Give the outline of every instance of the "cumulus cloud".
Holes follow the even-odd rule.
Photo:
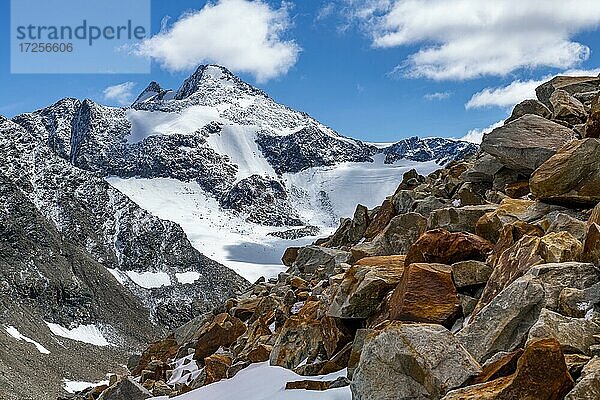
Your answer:
[[[293,40],[286,40],[284,37],[290,27],[290,18],[285,4],[279,9],[273,8],[261,0],[250,1],[246,0],[220,0],[215,3],[210,2],[200,10],[185,14],[171,26],[139,44],[135,53],[157,60],[165,69],[172,71],[181,71],[191,69],[202,63],[214,63],[223,65],[236,72],[244,72],[252,74],[260,83],[286,73],[297,61],[300,48]]]
[[[528,99],[535,99],[536,95],[535,90],[538,86],[551,79],[554,76],[546,76],[538,80],[527,80],[523,81],[519,80],[514,81],[507,86],[491,88],[486,88],[474,94],[471,98],[465,105],[466,109],[493,107],[510,108],[522,101]],[[596,76],[600,73],[600,69],[595,69],[591,70],[567,70],[559,75],[574,76]]]
[[[467,134],[463,136],[460,140],[468,141],[469,142],[479,144],[481,143],[484,135],[501,126],[504,124],[504,121],[499,121],[485,128],[479,129],[474,129],[470,130]]]
[[[126,105],[131,103],[132,99],[132,90],[135,86],[135,83],[131,81],[108,87],[103,90],[103,96],[104,100],[115,103],[119,105]]]
[[[424,99],[431,101],[436,100],[444,100],[449,98],[452,94],[451,92],[447,91],[443,92],[440,92],[430,93],[423,95]]]
[[[600,0],[552,0],[538,1],[504,0],[485,1],[477,0],[369,0],[361,2],[354,0],[346,0],[355,6],[352,17],[359,20],[372,38],[373,46],[380,48],[421,45],[420,49],[403,60],[394,70],[398,73],[412,77],[424,77],[437,80],[452,79],[462,80],[486,76],[502,76],[522,68],[550,67],[564,69],[570,68],[588,59],[591,51],[587,46],[572,40],[577,33],[597,27],[600,23]]]

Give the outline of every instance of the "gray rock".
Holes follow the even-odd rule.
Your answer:
[[[548,107],[541,102],[537,100],[532,99],[528,99],[516,105],[513,110],[511,115],[505,122],[505,124],[509,123],[527,114],[533,114],[548,119],[552,116],[552,112],[548,108]]]
[[[471,260],[456,263],[451,265],[453,278],[455,286],[460,289],[461,288],[478,285],[482,285],[486,283],[491,275],[493,270],[490,266],[483,262]]]
[[[457,333],[457,338],[462,341],[465,347],[479,362],[483,362],[498,352],[515,350],[524,342],[530,328],[537,320],[543,306],[544,292],[542,285],[535,281],[533,277],[527,276],[516,280],[500,293],[473,318],[464,328]]]
[[[597,309],[600,305],[600,282],[585,289],[567,288],[563,289],[560,294],[558,304],[559,312],[564,315],[572,317],[581,318],[585,316],[591,310]]]
[[[532,326],[528,336],[527,343],[540,339],[547,338],[554,338],[559,341],[564,353],[576,353],[590,355],[590,346],[597,344],[594,335],[600,334],[600,326],[593,322],[585,319],[566,317],[547,309],[542,309],[538,321]]]
[[[536,94],[539,101],[540,101],[548,107],[552,107],[550,100],[552,93],[556,90],[560,89],[565,91],[571,95],[575,95],[578,93],[583,93],[596,91],[600,85],[600,79],[597,77],[580,77],[558,76],[539,86],[536,90]]]
[[[442,228],[452,232],[466,232],[475,233],[475,227],[478,220],[485,214],[493,211],[497,209],[497,205],[477,205],[473,206],[466,206],[457,208],[453,207],[443,208],[432,211],[427,222],[427,230]]]
[[[503,164],[497,160],[494,156],[483,152],[481,155],[469,169],[463,173],[460,177],[464,182],[479,183],[483,182],[490,183],[494,181],[494,177],[499,170],[503,168]]]
[[[442,326],[431,324],[408,324],[393,322],[380,331],[367,336],[363,347],[359,365],[354,373],[351,388],[354,400],[438,399],[450,390],[461,386],[470,378],[482,371],[479,365],[452,334]]]
[[[420,213],[406,213],[394,217],[384,229],[384,230],[369,242],[365,242],[357,245],[352,248],[353,253],[365,256],[377,256],[406,254],[410,245],[416,241],[427,229],[427,221]]]
[[[319,268],[324,268],[330,275],[336,267],[342,263],[348,263],[351,258],[351,253],[349,252],[312,245],[310,245],[299,250],[297,259],[293,264],[291,268],[294,271],[305,274],[312,274]]]
[[[596,400],[600,398],[600,357],[596,356],[586,364],[582,371],[581,379],[576,384],[572,391],[566,395],[565,400]]]
[[[554,219],[551,223],[546,232],[548,233],[555,232],[566,231],[570,233],[577,239],[582,242],[584,241],[587,230],[587,225],[585,222],[575,218],[565,213],[560,212],[553,216],[548,216]]]
[[[130,376],[118,382],[114,385],[106,389],[101,395],[98,400],[144,400],[153,397],[151,393],[141,385],[133,380]]]
[[[516,171],[533,171],[553,155],[563,146],[575,138],[574,132],[568,128],[535,115],[526,115],[510,123],[495,129],[490,133],[484,136],[481,149],[494,157],[505,166]]]

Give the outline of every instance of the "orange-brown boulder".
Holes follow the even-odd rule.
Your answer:
[[[142,354],[137,366],[133,369],[132,374],[136,375],[140,374],[142,370],[148,369],[148,365],[153,361],[158,360],[163,362],[167,362],[174,358],[177,354],[179,347],[178,343],[177,343],[173,334],[164,339],[151,344]]]
[[[467,387],[450,392],[442,399],[447,400],[554,400],[561,400],[574,387],[574,383],[568,371],[560,344],[556,339],[544,339],[530,343],[525,349],[517,364],[517,371],[512,375],[481,384]]]
[[[413,263],[433,263],[452,264],[461,261],[471,260],[484,261],[489,253],[493,248],[492,243],[476,235],[462,232],[452,233],[444,229],[435,229],[424,233],[410,248],[406,257],[405,265],[407,266]]]
[[[440,324],[450,328],[462,312],[461,302],[453,282],[451,267],[440,264],[431,264],[415,263],[409,265],[405,271],[401,281],[394,291],[389,303],[391,319],[397,320]]]
[[[375,216],[365,231],[364,236],[367,240],[371,239],[384,230],[384,229],[395,215],[396,214],[394,206],[390,199],[385,199],[382,204],[379,208]]]
[[[220,347],[229,348],[246,330],[246,326],[241,320],[226,313],[223,313],[216,316],[211,324],[204,329],[196,342],[194,359],[198,360],[202,360],[216,352]]]
[[[223,354],[214,354],[204,359],[204,375],[205,375],[203,384],[206,385],[219,381],[227,377],[227,369],[231,366],[232,362],[232,358],[230,356]]]
[[[596,265],[596,266],[600,266],[600,226],[596,223],[592,223],[588,228],[583,247],[583,261],[590,262]]]

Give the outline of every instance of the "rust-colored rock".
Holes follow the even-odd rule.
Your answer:
[[[493,242],[497,242],[500,238],[500,234],[504,226],[511,224],[523,218],[529,208],[533,206],[535,202],[530,200],[514,199],[507,198],[502,201],[496,210],[486,214],[480,218],[476,225],[476,234],[484,238]]]
[[[299,247],[288,247],[284,252],[283,256],[282,257],[282,262],[285,266],[290,267],[296,260],[298,256]]]
[[[321,332],[323,340],[323,346],[328,357],[331,358],[347,344],[352,341],[352,336],[342,324],[339,319],[327,316],[326,316],[321,319]]]
[[[600,138],[600,96],[599,94],[592,102],[590,114],[589,115],[585,127],[585,137],[590,138]]]
[[[142,354],[137,366],[133,369],[132,374],[136,375],[140,374],[142,370],[146,370],[151,362],[157,360],[164,362],[171,361],[177,354],[179,347],[178,343],[176,342],[174,334],[172,334],[164,339],[151,344]]]
[[[480,261],[484,261],[489,253],[493,248],[492,243],[476,235],[462,232],[452,233],[443,229],[436,229],[424,233],[410,248],[406,257],[405,265],[409,265],[413,263],[433,263],[452,264],[461,261],[473,260]]]
[[[523,197],[530,193],[529,182],[527,181],[517,181],[519,182],[509,183],[505,185],[505,194],[511,198],[516,199]]]
[[[206,385],[219,381],[227,377],[227,371],[232,364],[232,360],[230,356],[223,354],[214,354],[204,359],[204,375],[205,375],[203,384]]]
[[[574,383],[568,371],[560,344],[556,339],[542,339],[527,346],[523,354],[518,361],[516,371],[513,375],[497,379],[489,382],[452,391],[445,396],[443,400],[561,400],[574,387]]]
[[[303,381],[297,381],[287,382],[285,389],[288,390],[293,390],[298,389],[316,391],[323,391],[329,389],[331,382],[329,381],[301,380]]]
[[[588,228],[586,236],[583,247],[583,261],[590,262],[600,267],[600,226],[596,223],[592,223]]]
[[[384,230],[384,229],[396,214],[394,206],[390,199],[385,199],[378,210],[375,216],[367,228],[365,232],[364,237],[368,240],[372,239],[378,234]]]
[[[226,313],[223,313],[216,316],[211,324],[204,329],[196,342],[194,359],[198,360],[202,360],[216,352],[220,347],[229,348],[246,330],[246,326],[241,320]]]
[[[442,264],[429,264],[415,263],[409,265],[403,275],[401,282],[394,291],[389,303],[391,319],[397,320],[440,324],[450,328],[462,312],[461,303],[452,279],[452,271],[450,267]]]
[[[263,344],[258,344],[248,352],[247,357],[248,361],[255,363],[264,362],[269,360],[271,351],[272,351],[272,346],[267,345]]]
[[[482,366],[482,373],[473,379],[469,384],[477,384],[486,382],[511,375],[516,371],[518,359],[523,355],[523,349],[518,349],[518,350],[511,352],[505,354],[492,361],[489,362]]]

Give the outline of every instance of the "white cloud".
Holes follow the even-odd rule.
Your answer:
[[[524,81],[518,80],[514,81],[507,86],[491,88],[486,88],[474,94],[471,98],[465,105],[466,109],[493,107],[511,108],[522,101],[528,99],[535,99],[536,95],[535,90],[538,86],[551,79],[554,76],[546,76],[538,80],[528,80]],[[559,75],[576,76],[596,76],[600,73],[600,69],[595,69],[591,70],[567,70]]]
[[[481,143],[484,135],[501,126],[505,123],[503,120],[495,123],[485,128],[479,129],[474,129],[470,130],[467,134],[463,136],[460,140],[462,140],[474,143],[479,144]]]
[[[131,103],[132,99],[132,90],[135,86],[135,82],[125,82],[120,84],[112,86],[107,87],[103,92],[103,96],[105,100],[110,102],[114,102],[120,105],[126,105]]]
[[[355,0],[346,0],[355,6],[353,17],[361,21],[372,38],[374,47],[386,48],[418,45],[422,46],[417,52],[410,55],[396,67],[396,72],[412,77],[424,77],[438,80],[449,79],[467,79],[485,76],[503,76],[513,71],[525,68],[550,67],[564,69],[570,68],[588,59],[591,50],[585,45],[574,41],[573,37],[580,32],[597,28],[600,23],[600,0],[549,0],[539,1],[505,0],[484,1],[479,0],[373,0],[361,3]]]
[[[451,92],[447,91],[443,92],[440,92],[430,93],[423,95],[424,99],[431,101],[436,100],[444,100],[449,98],[452,94]]]
[[[156,59],[166,69],[172,71],[181,71],[191,69],[202,63],[214,63],[223,65],[236,72],[246,72],[255,76],[258,81],[262,82],[284,74],[296,63],[301,48],[292,40],[282,38],[290,26],[288,11],[285,4],[280,9],[274,9],[261,0],[252,1],[244,0],[220,0],[215,3],[208,3],[201,10],[185,14],[168,29],[142,42],[137,49],[136,54]]]
[[[317,21],[321,21],[333,15],[335,10],[335,4],[332,2],[328,3],[325,3],[320,9],[317,14],[316,19]]]

